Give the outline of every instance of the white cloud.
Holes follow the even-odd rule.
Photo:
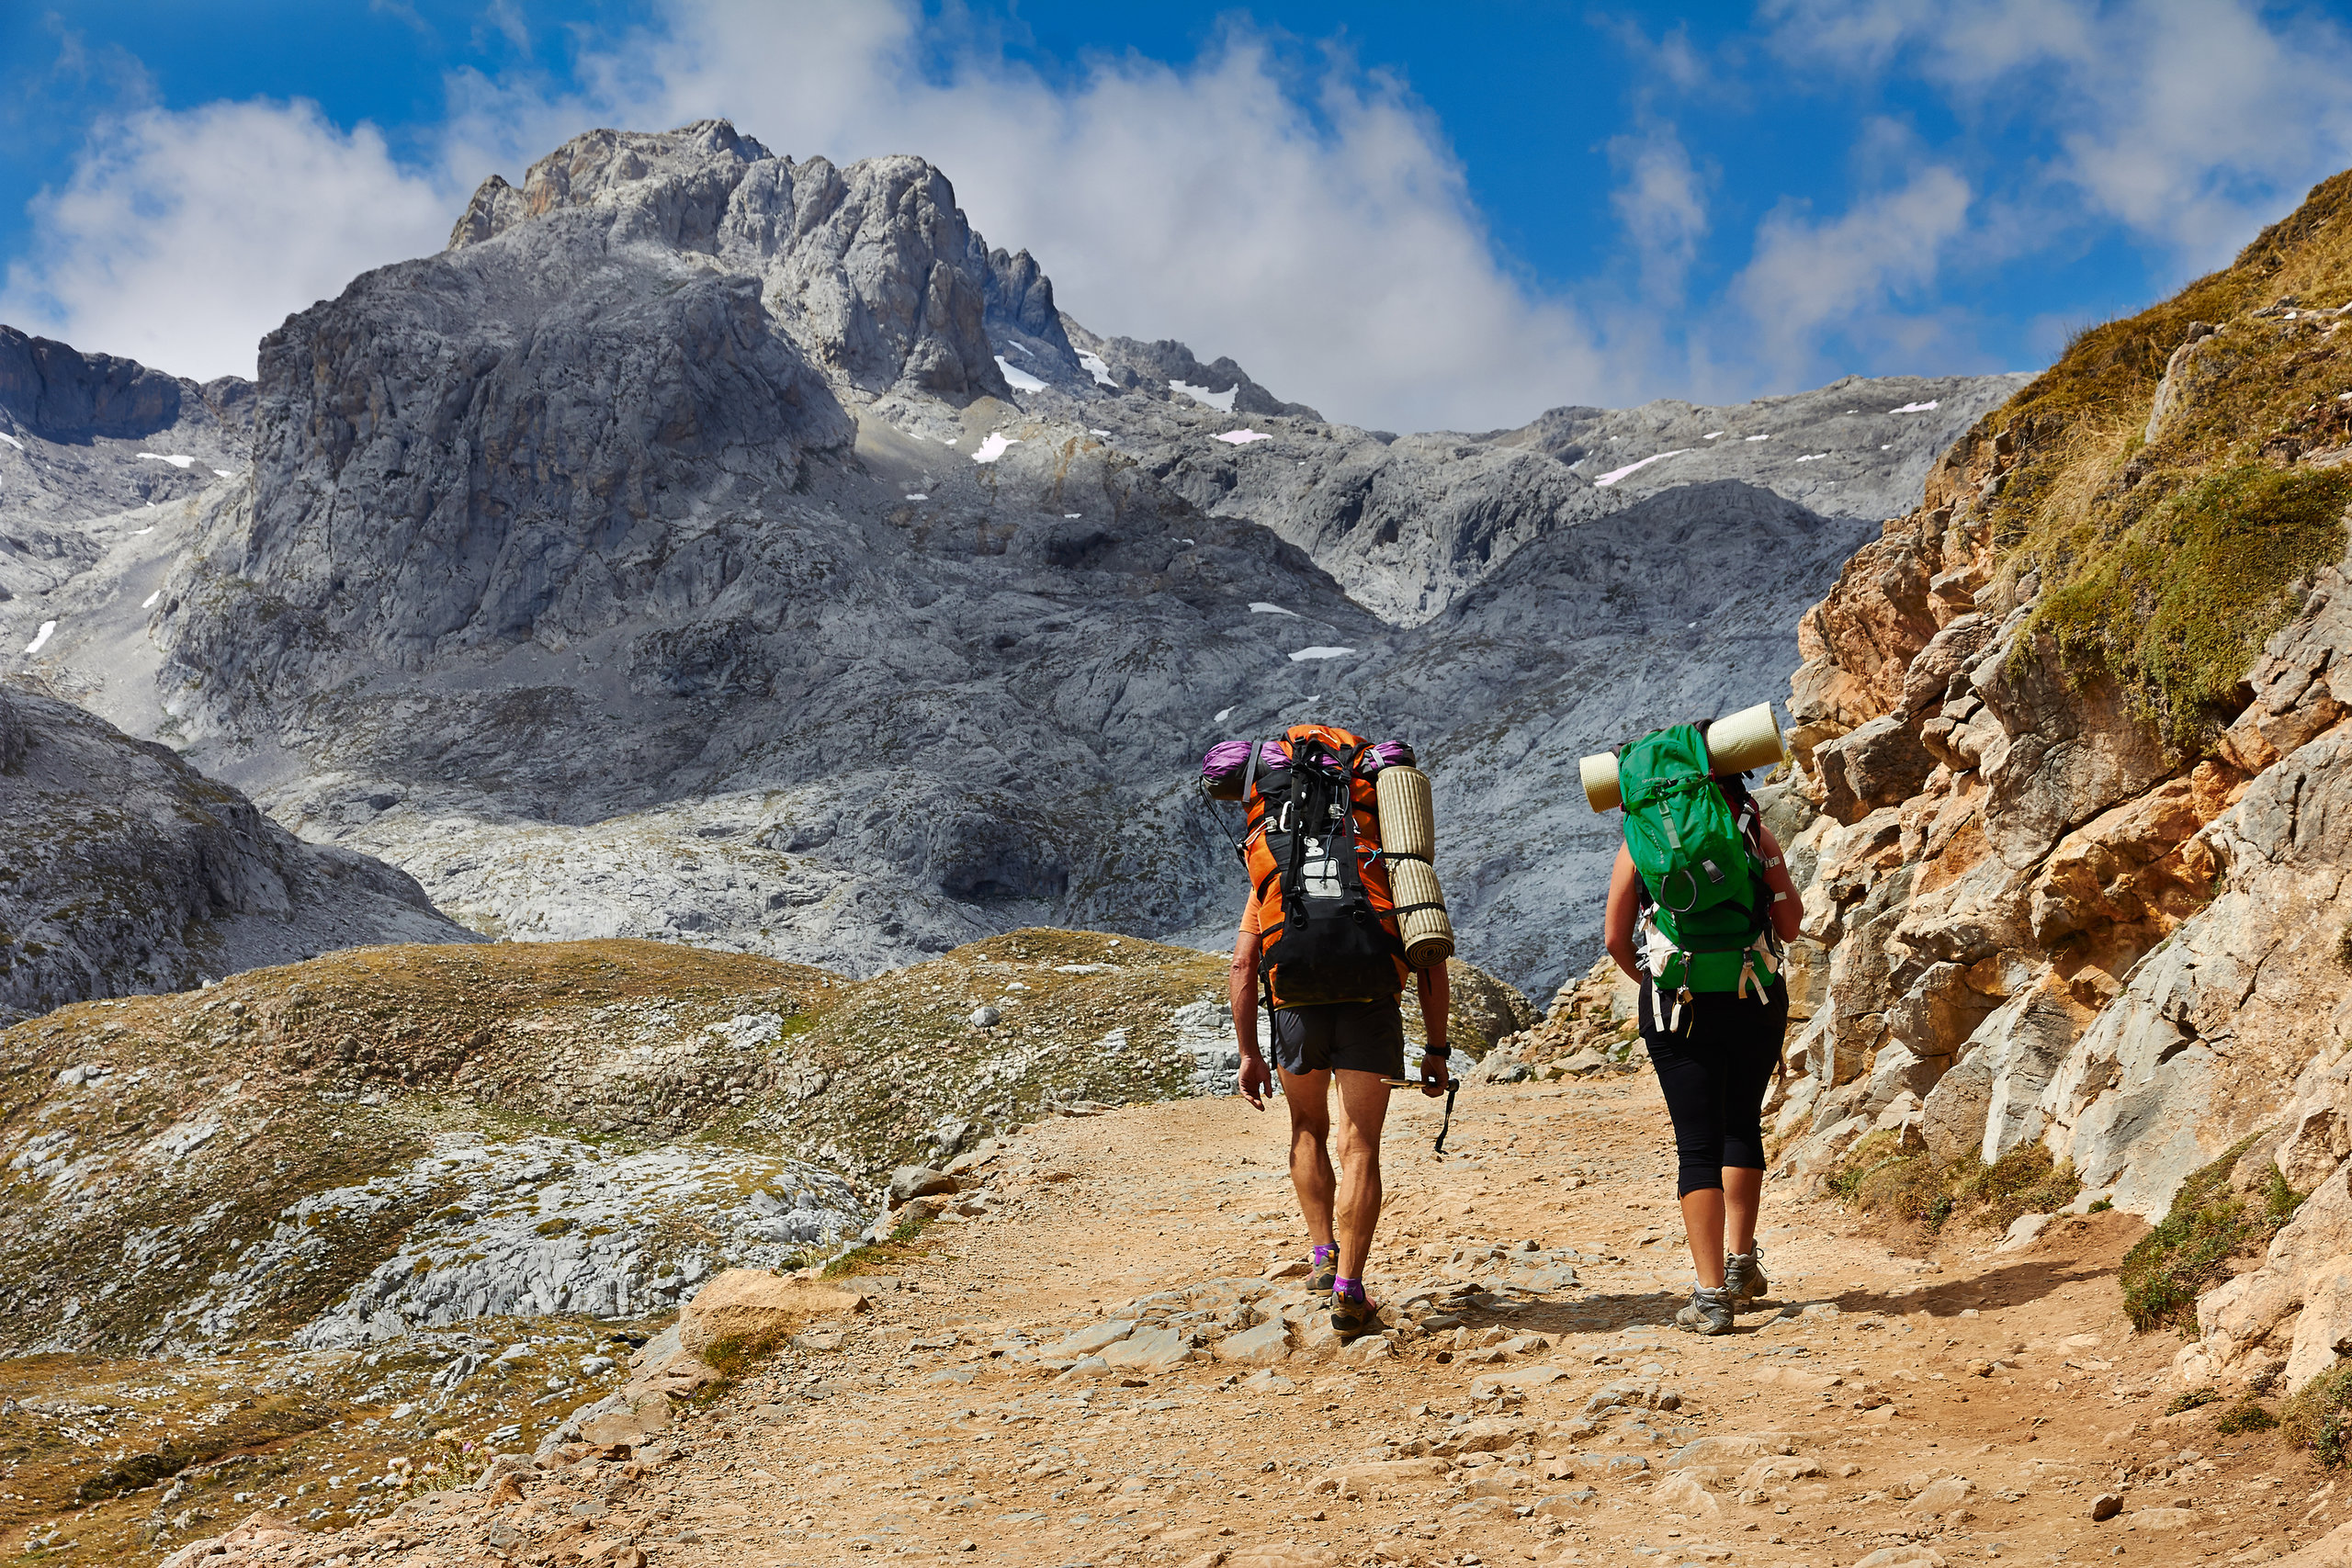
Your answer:
[[[1620,222],[1636,248],[1641,275],[1641,292],[1649,297],[1679,304],[1683,295],[1685,278],[1709,225],[1705,183],[1685,146],[1670,127],[1651,125],[1639,133],[1611,139],[1607,151],[1622,182],[1610,199]]]
[[[1936,278],[1948,249],[1966,233],[1972,192],[1967,181],[1950,168],[1929,165],[1900,186],[1858,202],[1835,218],[1815,221],[1793,208],[1778,209],[1760,225],[1753,258],[1733,285],[1733,294],[1756,329],[1752,357],[1784,384],[1802,384],[1823,374],[1827,340],[1834,336],[1848,344],[1927,346],[1939,333],[1932,318],[1902,312],[1899,301],[1917,299]]]
[[[2069,207],[2116,220],[2197,267],[2221,262],[2317,181],[2352,160],[2352,43],[2340,25],[2323,17],[2301,14],[2278,26],[2246,0],[2136,0],[2106,6],[2090,0],[1768,0],[1765,11],[1787,56],[1872,74],[1907,69],[1947,94],[1970,118],[2024,130],[2043,151],[2022,164],[2013,200],[2059,222]]]
[[[11,264],[0,299],[0,320],[93,350],[123,355],[186,377],[254,374],[257,340],[293,311],[336,294],[362,269],[439,248],[455,216],[450,188],[397,165],[373,127],[339,130],[310,103],[214,103],[184,112],[139,107],[96,131],[68,183],[35,202],[36,240],[29,254]]]

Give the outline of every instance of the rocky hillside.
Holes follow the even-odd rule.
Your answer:
[[[154,520],[135,513],[191,495],[242,472],[246,462],[252,414],[252,383],[227,377],[201,386],[112,355],[82,354],[71,346],[0,326],[0,649],[15,654],[41,635],[43,593],[94,567],[110,544]]]
[[[1209,742],[1317,715],[1415,740],[1441,784],[1447,882],[1467,954],[1540,993],[1589,953],[1608,845],[1572,786],[1576,756],[1654,722],[1763,701],[1787,678],[1794,620],[1884,515],[1915,499],[1933,454],[2017,386],[2011,378],[1856,383],[1731,409],[1557,410],[1520,431],[1400,436],[1338,424],[1177,344],[1099,336],[1061,315],[1039,263],[973,233],[943,172],[917,158],[791,161],[715,121],[658,135],[596,131],[477,194],[443,254],[380,269],[289,321],[263,345],[249,471],[131,528],[111,522],[94,563],[46,596],[56,632],[26,663],[128,729],[177,745],[302,834],[388,857],[478,931],[534,937],[648,936],[871,972],[1030,923],[1080,925],[1221,944],[1240,889],[1188,779]]]
[[[2352,767],[2344,656],[2352,640],[2346,525],[2352,488],[2352,174],[2330,180],[2221,271],[2156,308],[2083,333],[2053,368],[1977,423],[1929,474],[1924,502],[1860,553],[1801,628],[1805,662],[1792,684],[1806,826],[1791,848],[1808,880],[1804,972],[1820,995],[1800,1047],[1811,1070],[1782,1111],[1783,1168],[1922,1206],[1949,1174],[2039,1146],[2070,1167],[2089,1196],[2155,1220],[2188,1205],[2125,1273],[2142,1324],[2194,1322],[2202,1339],[2183,1356],[2183,1375],[2308,1382],[2352,1345],[2341,1273],[2352,1106],[2344,1097]]]
[[[360,853],[300,841],[233,790],[204,777],[169,748],[132,739],[75,706],[18,684],[0,683],[0,1027],[80,999],[186,988],[241,970],[307,958],[330,949],[389,942],[474,942],[481,939],[440,915],[411,877]]]

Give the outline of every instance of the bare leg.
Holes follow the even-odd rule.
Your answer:
[[[1761,1169],[1726,1167],[1723,1171],[1724,1205],[1727,1212],[1729,1251],[1747,1255],[1754,1250],[1760,1201],[1760,1190],[1764,1174]]]
[[[1295,1076],[1286,1069],[1278,1069],[1291,1121],[1290,1173],[1311,1242],[1317,1246],[1332,1246],[1335,1178],[1328,1146],[1330,1131],[1329,1093],[1331,1073],[1325,1071]]]
[[[1379,1159],[1381,1135],[1389,1101],[1389,1090],[1379,1074],[1351,1070],[1338,1071],[1341,1107],[1338,1148],[1343,1176],[1338,1195],[1339,1278],[1361,1280],[1371,1250],[1384,1195]]]
[[[1724,1280],[1724,1245],[1725,1192],[1721,1188],[1705,1188],[1682,1195],[1680,1204],[1698,1282],[1709,1288],[1720,1288]],[[1750,1226],[1754,1213],[1751,1206]]]

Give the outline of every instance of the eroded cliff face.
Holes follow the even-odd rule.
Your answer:
[[[2352,496],[2352,177],[2338,175],[2223,271],[2150,311],[2085,334],[2052,371],[1981,422],[1931,473],[1924,503],[1857,555],[1828,598],[1805,615],[1790,707],[1796,725],[1792,861],[1807,890],[1797,981],[1820,999],[1792,1047],[1807,1067],[1778,1111],[1783,1173],[1825,1178],[1871,1133],[1947,1166],[2041,1143],[2116,1207],[2157,1219],[2191,1172],[2231,1156],[2241,1188],[2277,1165],[2306,1201],[2257,1269],[2207,1294],[2183,1372],[2203,1381],[2278,1368],[2299,1387],[2352,1346],[2352,1061],[2351,944],[2352,786],[2352,562],[2345,558],[2345,504]]]

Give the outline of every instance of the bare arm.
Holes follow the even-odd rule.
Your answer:
[[[1784,863],[1783,852],[1774,835],[1759,822],[1758,832],[1765,861],[1765,878],[1774,896],[1770,907],[1770,917],[1774,932],[1784,942],[1794,940],[1799,934],[1803,915],[1801,900]]]
[[[1638,898],[1639,874],[1628,850],[1621,845],[1612,871],[1605,908],[1604,931],[1607,953],[1619,968],[1630,978],[1639,981],[1644,977],[1635,962],[1634,930]]]
[[[1255,930],[1245,930],[1238,933],[1228,973],[1228,994],[1241,1061],[1238,1077],[1238,1091],[1255,1106],[1262,1110],[1264,1095],[1272,1089],[1272,1075],[1258,1044],[1258,982],[1261,939]]]
[[[1447,1033],[1450,1012],[1450,976],[1446,964],[1441,963],[1415,972],[1417,992],[1424,1026],[1427,1048],[1419,1067],[1423,1093],[1433,1097],[1445,1089],[1451,1076],[1448,1055]]]

